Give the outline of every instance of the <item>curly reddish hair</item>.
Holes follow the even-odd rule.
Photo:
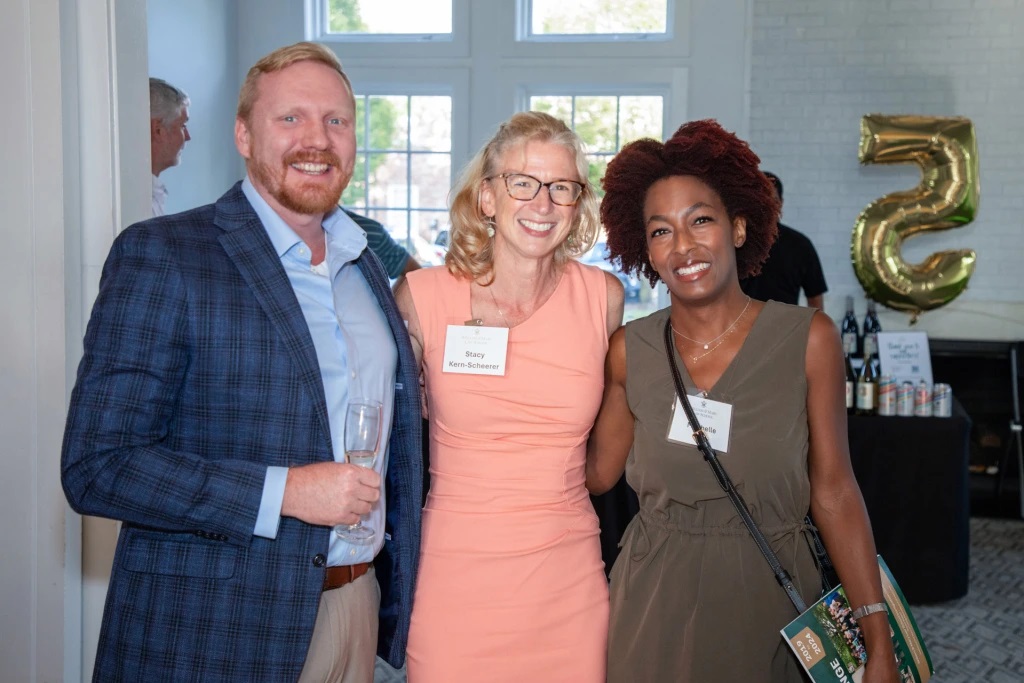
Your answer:
[[[611,259],[618,260],[622,270],[644,275],[653,286],[660,278],[649,261],[643,211],[647,191],[658,180],[672,176],[694,176],[714,190],[722,201],[731,220],[740,217],[746,218],[746,240],[736,252],[737,272],[740,279],[758,274],[777,235],[777,223],[781,206],[771,181],[758,169],[760,159],[746,143],[711,119],[686,123],[665,143],[652,139],[640,139],[626,145],[610,162],[602,182],[605,192],[600,211]]]

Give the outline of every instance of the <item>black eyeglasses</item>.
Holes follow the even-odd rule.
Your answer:
[[[583,191],[584,185],[576,181],[561,179],[544,183],[532,176],[519,173],[502,173],[485,179],[490,180],[503,177],[509,197],[521,201],[529,201],[535,198],[543,186],[547,188],[551,201],[555,204],[563,206],[570,206],[576,203]]]

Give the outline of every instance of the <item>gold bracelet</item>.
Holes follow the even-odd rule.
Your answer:
[[[888,606],[883,602],[864,605],[852,611],[851,615],[854,620],[859,620],[864,617],[873,613],[885,611],[888,612]]]

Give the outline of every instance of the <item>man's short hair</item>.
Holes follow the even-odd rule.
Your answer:
[[[266,55],[250,68],[240,90],[236,117],[244,121],[248,120],[257,97],[257,84],[261,75],[280,71],[298,62],[309,61],[320,63],[336,71],[343,81],[350,94],[354,99],[354,93],[350,81],[344,72],[340,60],[332,50],[318,43],[305,41],[280,48]]]
[[[183,108],[190,106],[190,100],[186,93],[162,79],[150,77],[149,82],[150,110],[150,119],[156,119],[164,124],[169,124],[180,115]]]

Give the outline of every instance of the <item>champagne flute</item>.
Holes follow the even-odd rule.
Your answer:
[[[378,401],[363,399],[357,399],[350,402],[347,407],[344,428],[344,442],[346,462],[366,468],[372,467],[376,458],[381,436],[382,404]],[[353,525],[336,525],[335,532],[341,539],[353,543],[371,543],[375,535],[373,529],[362,526],[361,520]]]

